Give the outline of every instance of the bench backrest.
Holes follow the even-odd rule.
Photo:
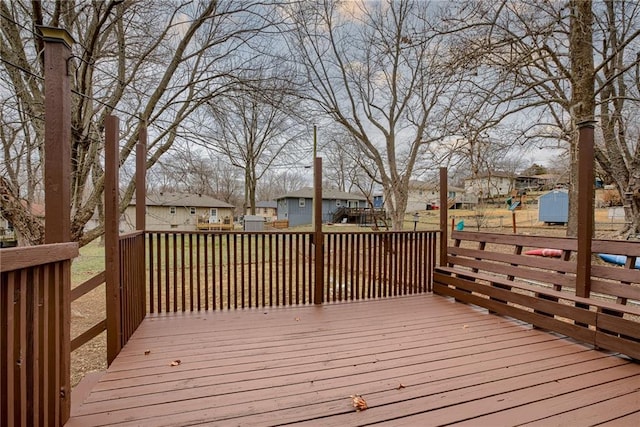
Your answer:
[[[530,283],[551,285],[557,290],[575,289],[577,239],[540,236],[529,236],[461,231],[454,231],[451,236],[454,245],[449,246],[446,261],[449,266],[464,267],[476,272],[486,272],[510,280],[519,280]],[[627,241],[593,240],[592,245],[593,258],[591,269],[591,294],[614,300],[619,304],[640,304],[640,269],[633,268],[640,257],[640,243]],[[615,265],[601,260],[594,254],[598,253],[626,256],[625,266]],[[530,255],[526,252],[540,250],[542,255]],[[555,251],[560,256],[548,256]]]

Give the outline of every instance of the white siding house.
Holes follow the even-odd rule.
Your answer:
[[[233,223],[234,206],[209,196],[196,194],[172,193],[147,194],[146,201],[146,230],[176,230],[191,231],[196,230],[198,223],[219,223],[228,222]],[[120,227],[122,231],[130,231],[135,229],[135,220],[136,200],[134,199],[126,209]]]

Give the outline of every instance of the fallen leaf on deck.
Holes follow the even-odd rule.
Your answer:
[[[399,390],[405,388],[405,385],[401,383],[400,383],[397,388]]]
[[[144,355],[149,355],[151,351],[149,350],[145,350],[144,353]]]
[[[368,409],[367,403],[366,402],[361,396],[356,394],[357,395],[351,395],[353,407],[356,408],[356,411],[360,411]]]
[[[295,320],[296,321],[300,321],[300,317],[296,317]]]
[[[465,329],[469,328],[469,326],[465,324],[464,326],[463,324],[463,329]]]
[[[171,362],[170,366],[177,366],[181,364],[181,360],[175,360]]]

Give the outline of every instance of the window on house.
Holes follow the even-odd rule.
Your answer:
[[[176,207],[173,207],[173,206],[169,208],[170,214],[176,214]]]
[[[300,198],[299,201],[299,206],[300,208],[304,208],[306,204],[306,200],[304,198]]]
[[[190,209],[190,213],[191,215],[195,215],[196,213],[196,209],[195,207],[191,207]]]
[[[217,216],[217,208],[210,208],[210,216]]]

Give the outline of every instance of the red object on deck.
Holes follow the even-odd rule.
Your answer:
[[[548,257],[558,257],[562,256],[562,250],[558,249],[553,249],[546,248],[542,249],[539,249],[531,250],[524,252],[527,255],[532,255]]]

